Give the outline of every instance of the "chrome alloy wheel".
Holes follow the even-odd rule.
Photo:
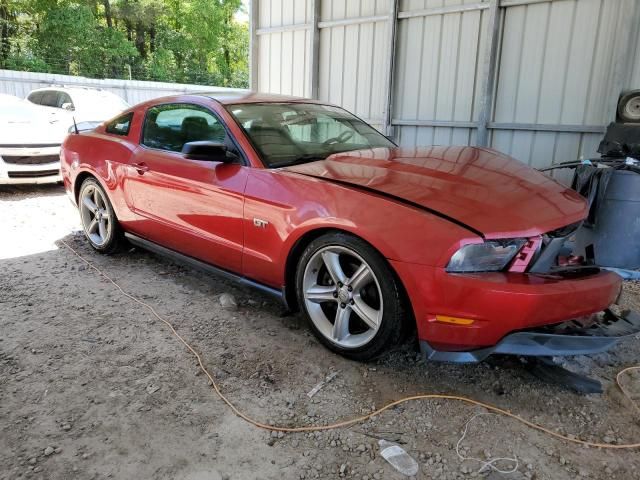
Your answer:
[[[305,267],[303,278],[303,294],[306,309],[311,320],[320,333],[333,343],[344,348],[358,348],[370,342],[379,330],[383,314],[383,299],[380,285],[371,267],[353,250],[340,246],[327,246],[315,252]]]
[[[111,235],[113,227],[111,216],[107,207],[107,203],[103,193],[94,185],[89,184],[81,191],[80,206],[80,211],[81,219],[85,233],[94,244],[99,247],[104,245],[107,242]]]

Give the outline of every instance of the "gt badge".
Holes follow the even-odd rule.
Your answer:
[[[261,228],[265,229],[269,222],[265,220],[257,218],[254,218],[253,221],[255,227]]]

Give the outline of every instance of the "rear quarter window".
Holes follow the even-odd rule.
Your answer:
[[[33,92],[26,98],[33,103],[37,104],[41,104],[42,102],[43,92]]]
[[[39,103],[45,106],[53,107],[54,108],[58,108],[58,92],[54,90],[48,90],[42,92],[42,97]]]
[[[115,119],[108,123],[106,127],[106,132],[110,134],[125,136],[129,134],[131,123],[133,116],[133,112],[130,112]]]

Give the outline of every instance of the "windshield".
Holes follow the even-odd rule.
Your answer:
[[[348,151],[384,147],[395,147],[393,143],[372,127],[340,108],[325,105],[296,103],[257,103],[229,105],[227,108],[242,127],[259,152],[265,165],[271,168],[281,167],[323,159],[332,154]]]

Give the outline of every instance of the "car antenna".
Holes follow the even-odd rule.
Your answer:
[[[72,116],[73,122],[75,133],[75,134],[79,134],[79,131],[76,123],[75,116]]]

